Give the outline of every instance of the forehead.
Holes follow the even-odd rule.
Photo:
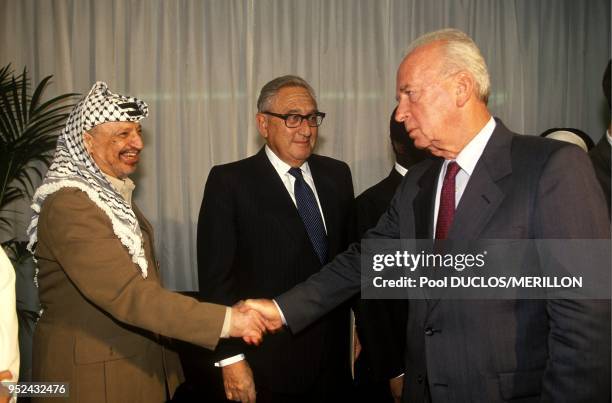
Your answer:
[[[440,71],[442,65],[441,44],[438,42],[434,42],[415,49],[404,58],[398,69],[397,76],[397,85],[398,89],[418,85],[425,82],[428,82],[436,77]]]
[[[106,122],[101,124],[94,127],[96,132],[107,133],[111,134],[119,131],[123,131],[140,130],[141,126],[139,122]]]
[[[273,107],[278,111],[284,113],[293,111],[298,112],[309,112],[316,109],[316,103],[305,88],[293,86],[291,87],[284,87],[279,90],[274,98]]]

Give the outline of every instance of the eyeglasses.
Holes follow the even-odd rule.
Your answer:
[[[286,127],[291,128],[296,128],[301,125],[303,120],[307,120],[306,121],[309,127],[317,127],[321,125],[323,120],[326,115],[325,113],[317,111],[308,115],[294,114],[279,114],[271,112],[261,112],[261,113],[279,118],[284,120]]]

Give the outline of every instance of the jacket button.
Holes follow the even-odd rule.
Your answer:
[[[419,374],[417,378],[417,380],[418,384],[422,384],[424,380],[424,379],[423,375]]]
[[[430,336],[432,336],[434,333],[433,329],[431,327],[427,327],[425,330],[425,335]]]

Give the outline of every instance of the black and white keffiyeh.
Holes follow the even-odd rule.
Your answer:
[[[35,192],[32,205],[33,215],[27,233],[29,238],[28,249],[33,252],[37,238],[37,225],[41,208],[46,197],[65,187],[80,188],[110,219],[114,232],[128,251],[133,261],[140,268],[143,277],[147,277],[147,261],[145,256],[141,231],[134,212],[131,207],[121,195],[111,184],[85,149],[83,138],[83,133],[104,122],[134,122],[139,121],[148,115],[148,105],[140,99],[112,93],[105,82],[96,82],[87,95],[74,108],[58,141],[52,163],[42,183]]]

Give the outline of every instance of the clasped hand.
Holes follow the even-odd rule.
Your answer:
[[[263,336],[267,331],[274,332],[279,330],[283,325],[281,316],[278,309],[272,300],[264,299],[247,299],[249,300],[239,302],[232,307],[232,320],[230,332],[230,336],[235,337],[242,337],[247,344],[258,345],[261,343]]]

